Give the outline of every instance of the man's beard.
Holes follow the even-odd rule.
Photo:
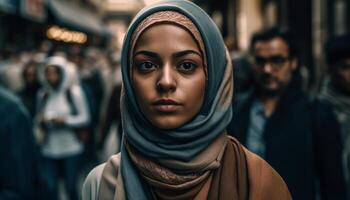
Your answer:
[[[280,96],[286,87],[286,85],[282,82],[276,78],[271,76],[272,75],[265,75],[267,74],[263,75],[257,80],[256,81],[257,90],[260,95],[267,97],[275,97]],[[266,84],[271,81],[274,81],[277,86],[274,88],[269,88]]]

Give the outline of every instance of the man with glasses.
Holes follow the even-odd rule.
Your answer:
[[[341,129],[343,145],[343,162],[345,170],[345,175],[347,182],[348,194],[350,194],[350,34],[333,38],[328,41],[326,47],[326,54],[328,66],[329,76],[325,81],[321,91],[320,98],[328,102],[333,106],[333,110],[337,117],[338,122],[341,124]]]
[[[251,58],[255,81],[254,91],[245,98],[236,99],[233,105],[233,119],[228,128],[229,133],[233,135],[249,149],[264,158],[282,177],[286,182],[292,195],[293,199],[304,200],[312,200],[319,196],[323,199],[346,199],[345,195],[346,191],[343,178],[341,159],[341,144],[338,124],[329,106],[309,97],[303,92],[299,67],[296,44],[290,32],[276,28],[272,28],[255,34],[251,42]]]

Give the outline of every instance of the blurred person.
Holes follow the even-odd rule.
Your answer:
[[[40,181],[40,177],[38,167],[39,152],[35,142],[33,131],[32,121],[28,113],[20,100],[11,93],[2,87],[0,87],[0,114],[2,118],[0,125],[0,200],[35,200],[40,199],[39,193]]]
[[[93,48],[91,48],[86,51],[86,54],[83,60],[82,66],[80,66],[80,75],[82,84],[89,88],[90,93],[91,91],[92,98],[94,98],[96,112],[94,118],[98,122],[101,106],[101,105],[104,95],[104,83],[102,74],[101,70],[102,67],[100,61],[101,52],[97,49]]]
[[[112,154],[119,152],[122,132],[121,123],[120,112],[120,100],[122,84],[121,76],[120,57],[121,52],[116,49],[114,53],[110,53],[108,57],[110,68],[108,75],[106,78],[108,84],[105,85],[111,85],[112,89],[105,89],[108,94],[109,98],[106,98],[106,102],[104,107],[104,111],[101,118],[100,129],[98,136],[98,150],[102,151],[101,157],[108,159]],[[108,141],[105,140],[108,138]],[[109,90],[112,92],[108,92]]]
[[[117,83],[113,89],[113,90],[107,105],[105,114],[101,121],[101,129],[99,134],[98,143],[97,148],[98,146],[98,150],[103,150],[101,149],[111,147],[106,144],[106,140],[110,135],[108,134],[114,133],[113,137],[115,138],[115,143],[112,147],[113,154],[114,154],[120,151],[120,146],[122,135],[121,113],[120,106],[120,101],[122,85]],[[111,149],[105,149],[107,154],[111,153]],[[109,158],[110,154],[107,158]]]
[[[250,62],[248,61],[247,56],[243,56],[241,57],[237,57],[232,60],[232,61],[234,68],[234,80],[235,86],[234,91],[235,89],[235,95],[239,98],[241,98],[241,96],[244,96],[250,93],[253,87],[254,83],[254,77],[252,67]]]
[[[23,83],[21,75],[22,69],[23,71],[23,66],[24,64],[21,59],[22,52],[12,49],[11,50],[8,59],[5,60],[1,62],[0,67],[0,83],[6,88],[12,91],[13,92],[17,92],[23,88]]]
[[[227,36],[224,40],[225,45],[230,54],[230,55],[232,59],[235,55],[236,56],[237,51],[238,53],[238,48],[237,44],[235,40],[232,36]]]
[[[118,49],[112,49],[114,50],[109,50],[110,52],[104,54],[104,63],[105,67],[102,67],[102,73],[104,81],[105,95],[102,107],[102,110],[101,115],[105,115],[106,107],[113,93],[116,86],[122,84],[120,61],[120,57],[121,51]]]
[[[226,134],[226,126],[230,121],[232,112],[231,105],[233,89],[233,78],[231,60],[220,33],[215,24],[203,10],[190,1],[173,0],[152,5],[139,12],[127,31],[124,41],[121,60],[123,83],[121,103],[123,128],[123,141],[120,154],[114,155],[105,163],[95,168],[88,176],[83,186],[83,200],[106,199],[126,199],[130,200],[143,199],[175,199],[179,200],[196,199],[204,200],[231,199],[290,199],[290,195],[286,186],[282,179],[267,163],[241,146],[239,142]]]
[[[254,91],[245,98],[236,99],[233,105],[234,110],[232,120],[227,130],[249,149],[262,157],[280,174],[287,184],[293,199],[304,200],[311,200],[320,195],[321,199],[346,199],[346,195],[341,160],[341,142],[339,125],[336,120],[329,105],[308,96],[302,92],[301,80],[298,68],[298,59],[296,43],[290,31],[284,30],[274,27],[256,33],[251,40],[251,50],[255,80]],[[320,194],[315,192],[319,186]]]
[[[17,93],[28,110],[32,119],[35,115],[36,111],[37,98],[38,92],[40,88],[40,83],[38,73],[38,71],[40,63],[36,62],[33,59],[25,64],[22,73],[22,77],[24,84],[24,88]]]
[[[350,199],[350,35],[343,35],[331,39],[327,42],[326,47],[326,55],[327,59],[329,76],[324,82],[323,88],[321,90],[320,98],[328,102],[333,106],[333,110],[336,116],[339,123],[341,124],[342,138],[344,148],[343,153],[343,157],[344,163],[347,182],[348,195]]]
[[[81,85],[85,94],[88,98],[89,107],[91,118],[91,122],[89,130],[91,136],[91,140],[89,140],[86,146],[86,159],[87,163],[97,160],[96,149],[96,135],[98,126],[100,122],[102,105],[105,95],[105,91],[103,77],[102,75],[100,61],[99,62],[100,55],[100,51],[95,48],[91,47],[86,50],[83,59],[81,59],[81,65],[78,67]]]
[[[246,52],[239,51],[238,48],[237,44],[234,39],[233,37],[229,36],[225,38],[225,45],[230,53],[230,55],[232,59],[233,68],[234,82],[235,87],[234,88],[234,93],[237,98],[241,98],[241,96],[244,96],[249,93],[252,87],[253,83],[253,76],[252,69],[251,65],[248,60],[248,56]]]
[[[39,93],[38,102],[38,112],[36,118],[44,133],[44,140],[41,147],[43,161],[42,163],[46,179],[47,179],[50,197],[49,199],[57,199],[58,195],[58,184],[60,176],[62,176],[69,199],[74,200],[78,199],[77,188],[77,181],[80,169],[80,162],[82,154],[84,150],[84,143],[87,137],[86,132],[84,128],[89,126],[90,118],[86,97],[79,83],[74,81],[74,70],[71,69],[72,65],[63,57],[58,56],[48,57],[40,74],[43,87]]]

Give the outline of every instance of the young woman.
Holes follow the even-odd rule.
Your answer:
[[[97,167],[88,175],[83,187],[83,199],[126,199],[130,200],[169,199],[213,199],[291,199],[287,187],[279,175],[265,162],[242,147],[234,138],[228,137],[225,128],[231,118],[231,104],[233,88],[232,67],[220,33],[208,15],[194,4],[188,1],[167,1],[144,9],[138,14],[130,26],[125,38],[122,55],[123,91],[121,101],[123,133],[123,142],[120,154],[111,157],[108,162]]]

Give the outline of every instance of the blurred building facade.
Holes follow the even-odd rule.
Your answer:
[[[317,88],[321,79],[325,73],[324,58],[324,46],[325,42],[328,38],[350,32],[350,0],[195,0],[194,2],[202,7],[213,17],[214,21],[219,22],[218,26],[221,30],[224,37],[231,37],[236,43],[236,48],[244,51],[248,49],[250,39],[252,34],[261,28],[275,25],[291,29],[299,42],[299,47],[301,55],[302,63],[308,68],[310,76],[309,83],[310,87]],[[214,19],[219,17],[219,21]]]
[[[102,46],[106,44],[110,34],[108,30],[102,21],[100,7],[91,0],[0,0],[0,23],[1,27],[0,36],[0,48],[3,49],[19,50],[38,49],[43,41],[49,41],[56,45],[65,45],[70,44]]]
[[[122,45],[123,39],[128,26],[136,13],[146,5],[144,1],[140,0],[105,0],[101,8],[104,14],[103,18],[109,29],[113,33],[112,48],[120,49]]]

